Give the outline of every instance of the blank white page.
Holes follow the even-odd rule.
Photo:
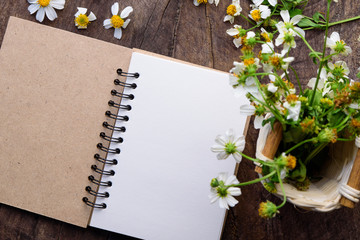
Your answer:
[[[127,83],[135,82],[139,86],[135,89],[125,89],[126,93],[136,95],[133,101],[123,99],[122,104],[131,104],[132,111],[120,111],[120,115],[129,115],[129,122],[118,121],[116,126],[126,126],[126,132],[113,135],[123,137],[124,142],[120,144],[111,144],[112,148],[119,147],[121,151],[120,155],[109,154],[108,159],[118,158],[119,163],[115,166],[106,166],[105,170],[113,169],[117,174],[109,177],[103,176],[102,181],[113,181],[113,187],[101,187],[100,192],[109,191],[110,198],[98,198],[97,203],[107,203],[107,209],[94,209],[90,225],[95,227],[144,239],[168,240],[185,239],[220,239],[226,211],[219,208],[218,203],[210,204],[208,196],[210,192],[210,180],[223,171],[234,173],[236,164],[232,156],[223,161],[217,160],[216,154],[209,151],[217,134],[224,134],[230,127],[242,135],[247,117],[239,114],[239,106],[248,100],[235,98],[231,87],[228,83],[228,74],[217,71],[134,52],[130,64],[129,72],[139,72],[141,76],[137,79],[128,78]]]

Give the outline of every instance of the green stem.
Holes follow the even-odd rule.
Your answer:
[[[311,152],[309,156],[305,159],[304,164],[307,165],[311,159],[317,155],[328,143],[323,143],[321,144]]]
[[[355,17],[354,17],[339,21],[331,23],[329,23],[329,27],[332,26],[339,24],[340,24],[356,20],[360,19],[360,15]]]
[[[251,161],[262,164],[268,166],[272,166],[275,165],[271,162],[265,161],[258,159],[253,158],[237,150],[236,151],[245,158]]]
[[[310,51],[314,53],[315,55],[319,60],[320,61],[322,60],[318,55],[307,41],[300,33],[293,29],[294,32],[298,34],[299,37],[303,40],[305,44],[310,50]]]
[[[253,25],[257,25],[252,22],[254,21],[252,21],[244,15],[242,14],[239,15],[251,24]]]
[[[327,4],[326,26],[325,31],[325,35],[323,48],[323,52],[322,57],[324,57],[325,56],[326,46],[328,31],[329,24],[330,6],[331,1],[328,1]],[[321,59],[317,77],[315,84],[313,93],[310,100],[310,106],[312,107],[314,101],[317,88],[320,77],[321,70],[323,66],[325,60]]]
[[[277,205],[277,209],[279,209],[285,205],[287,199],[283,184],[282,180],[280,176],[280,172],[278,168],[276,169],[278,176],[279,182],[283,195],[283,201],[278,207]]]
[[[226,186],[226,188],[233,187],[239,187],[249,185],[260,182],[271,177],[272,176],[276,173],[276,170],[274,170],[274,171],[268,174],[267,175],[260,178],[255,179],[250,181],[237,184],[233,184],[228,186]]]
[[[297,144],[291,148],[286,151],[285,154],[288,154],[289,153],[298,147],[308,142],[309,142],[313,141],[317,139],[317,137],[313,137],[315,138],[307,139]]]
[[[337,138],[337,141],[352,141],[356,138],[347,139],[341,138]]]

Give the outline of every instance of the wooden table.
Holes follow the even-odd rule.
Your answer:
[[[121,45],[128,47],[139,48],[194,63],[225,71],[229,71],[234,60],[238,60],[239,52],[233,45],[231,37],[227,36],[225,32],[231,25],[222,21],[225,15],[225,10],[231,0],[221,0],[219,6],[211,5],[195,7],[191,0],[138,0],[134,1],[122,0],[120,4],[121,9],[131,4],[135,9],[130,17],[132,21],[123,33],[123,37],[120,41],[113,37],[113,31],[105,30],[102,25],[102,21],[111,16],[110,8],[114,1],[74,1],[68,0],[63,11],[57,11],[59,17],[53,23],[46,19],[43,24]],[[280,204],[280,200],[266,192],[261,185],[259,184],[241,188],[243,194],[239,197],[239,204],[229,212],[223,234],[224,239],[360,239],[360,209],[358,205],[353,209],[341,209],[328,213],[309,212],[299,209],[288,203],[281,210],[281,214],[272,220],[263,220],[258,215],[258,206],[260,202],[268,199]],[[124,236],[89,227],[84,229],[4,205],[0,205],[0,239],[75,239],[131,239]],[[332,27],[330,33],[334,30],[339,31],[343,39],[350,44],[354,52],[352,56],[347,59],[351,72],[350,76],[355,79],[356,70],[359,64],[360,54],[360,44],[357,40],[360,33],[360,21],[343,25]],[[9,1],[1,0],[0,5],[0,38],[2,42],[8,19],[11,15],[34,21],[36,17],[29,14],[27,1]],[[314,76],[317,68],[307,56],[309,51],[302,43],[291,54],[297,57],[293,65],[298,71],[304,87],[310,78]],[[331,9],[332,22],[359,14],[360,4],[358,0],[341,1],[334,3]],[[89,25],[88,30],[77,30],[74,25],[74,15],[77,7],[85,7],[94,12],[99,19]],[[250,180],[256,177],[252,163],[245,160],[240,165],[238,176],[240,181]],[[307,31],[306,38],[315,49],[321,51],[323,35],[318,31]],[[247,138],[246,153],[254,156],[257,131],[251,127]],[[326,0],[310,2],[305,13],[310,16],[317,10],[326,11]],[[249,0],[242,0],[243,13],[247,14],[249,10]],[[242,20],[237,18],[237,22],[244,26],[250,26]]]

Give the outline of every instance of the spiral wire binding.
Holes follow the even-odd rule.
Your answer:
[[[105,147],[102,143],[98,143],[97,146],[98,149],[108,155],[108,153],[115,154],[120,154],[121,150],[118,148],[110,148],[110,143],[123,143],[123,137],[117,137],[107,136],[104,131],[99,134],[102,139],[109,142],[109,147]],[[107,198],[111,195],[107,191],[103,192],[94,191],[90,186],[86,186],[85,191],[91,195],[97,197]],[[90,182],[98,186],[111,187],[112,185],[112,181],[101,181],[97,179],[92,175],[87,178]],[[110,160],[102,157],[98,153],[94,155],[94,159],[100,163],[110,165],[115,165],[119,162],[115,159]],[[112,170],[107,171],[100,168],[95,164],[90,167],[94,172],[98,173],[102,176],[103,175],[114,176],[116,171]],[[128,121],[129,117],[125,115],[121,115],[115,114],[110,111],[106,111],[105,114],[108,117],[115,120],[115,123],[117,120],[124,121]],[[114,108],[118,110],[122,110],[129,111],[132,109],[130,105],[124,105],[113,102],[111,99],[108,103],[109,106]],[[132,100],[134,99],[134,94],[125,94],[114,89],[111,91],[111,95],[121,98]],[[118,79],[114,79],[114,84],[121,87],[133,89],[137,88],[137,84],[133,83],[129,83],[123,82]],[[112,131],[125,132],[126,130],[125,126],[118,127],[110,124],[104,120],[103,127]],[[87,205],[94,208],[105,208],[108,206],[104,203],[98,204],[89,200],[87,197],[83,197],[83,202]],[[121,68],[117,69],[117,75],[124,77],[138,78],[140,76],[139,73],[131,73],[123,72]]]

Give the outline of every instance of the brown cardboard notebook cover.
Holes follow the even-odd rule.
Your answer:
[[[103,114],[110,109],[107,103],[112,97],[110,91],[119,87],[114,85],[113,80],[119,77],[116,72],[116,68],[128,69],[132,50],[127,48],[16,18],[11,16],[1,48],[0,63],[0,102],[0,158],[2,162],[0,166],[0,202],[86,228],[92,209],[82,202],[82,197],[86,196],[84,189],[89,183],[87,176],[95,174],[89,167],[95,163],[93,155],[99,152],[95,145],[100,142],[99,133],[105,130],[102,126],[103,121],[112,121]],[[87,198],[92,199],[91,194]]]

